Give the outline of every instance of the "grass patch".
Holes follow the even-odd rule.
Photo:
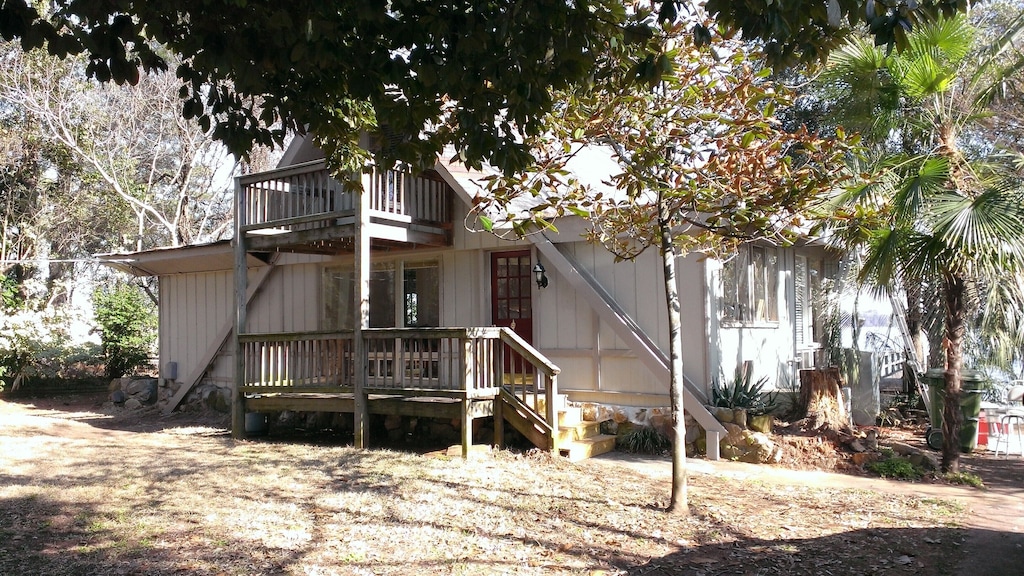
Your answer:
[[[953,473],[951,472],[940,475],[941,479],[951,484],[964,485],[971,486],[975,488],[985,488],[984,484],[981,478],[974,474],[967,472],[959,472]]]
[[[374,574],[381,576],[440,574],[546,576],[640,573],[696,573],[716,566],[762,574],[794,574],[793,555],[824,560],[848,574],[877,573],[877,559],[892,557],[892,550],[915,550],[916,574],[938,576],[938,567],[953,565],[963,548],[925,545],[923,537],[960,542],[964,532],[952,505],[907,494],[802,484],[798,478],[781,484],[699,473],[688,476],[690,516],[665,513],[671,488],[662,463],[594,459],[575,464],[542,451],[477,453],[468,460],[316,444],[231,441],[205,433],[126,430],[113,442],[108,433],[66,418],[62,426],[34,429],[15,426],[0,404],[0,541],[0,574],[216,574],[264,576],[283,574]],[[668,445],[651,429],[635,437],[634,447]],[[31,429],[32,450],[19,451]]]
[[[915,480],[920,479],[923,475],[923,471],[908,460],[904,458],[896,457],[891,457],[866,464],[866,469],[884,478],[888,478],[902,480]]]

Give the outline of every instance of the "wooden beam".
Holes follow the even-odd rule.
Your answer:
[[[357,449],[369,447],[369,417],[366,392],[368,373],[368,361],[363,330],[369,327],[369,309],[370,239],[369,234],[370,210],[369,175],[362,175],[362,189],[356,201],[355,252],[356,290],[354,290],[355,320],[353,349],[355,358],[354,435],[354,444]]]
[[[187,378],[183,380],[183,384],[162,410],[165,415],[169,414],[174,411],[187,394],[198,384],[225,345],[231,338],[234,333],[235,318],[231,318],[221,326],[212,342],[198,364],[194,368]],[[250,303],[263,284],[276,268],[276,253],[266,267],[261,268],[251,284],[246,288],[246,306]]]
[[[234,249],[235,262],[234,273],[235,315],[234,344],[234,381],[232,391],[232,437],[243,438],[245,434],[245,417],[244,396],[241,391],[244,381],[244,356],[238,335],[245,331],[247,302],[247,249],[245,243],[245,235],[242,229],[246,207],[240,178],[235,178]]]

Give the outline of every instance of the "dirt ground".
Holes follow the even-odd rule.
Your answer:
[[[985,480],[985,490],[928,482],[894,482],[867,477],[844,456],[808,440],[795,440],[787,468],[689,460],[689,517],[665,514],[671,470],[666,458],[644,458],[615,453],[575,464],[541,453],[484,452],[467,461],[383,450],[357,451],[345,446],[272,440],[233,441],[226,433],[224,417],[213,414],[139,414],[103,407],[100,397],[0,402],[0,574],[519,574],[852,575],[861,574],[988,575],[1024,573],[1024,461],[1018,456],[997,459],[982,453],[964,456],[963,467]],[[914,430],[891,432],[905,442],[916,442]]]

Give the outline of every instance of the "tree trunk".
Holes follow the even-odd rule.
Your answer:
[[[962,414],[960,406],[961,396],[962,344],[965,331],[966,309],[965,299],[966,285],[965,279],[954,273],[949,273],[943,276],[943,291],[945,306],[945,340],[944,407],[942,419],[942,435],[943,439],[941,469],[944,473],[955,473],[959,471],[959,459],[960,455],[959,434],[962,422]]]
[[[841,390],[843,383],[842,377],[837,366],[823,369],[801,370],[799,374],[800,380],[800,394],[798,406],[799,410],[798,417],[807,418],[807,428],[813,430],[837,432],[849,428],[849,423]]]
[[[672,235],[672,218],[663,204],[659,203],[660,252],[663,260],[663,266],[670,335],[670,387],[671,409],[673,424],[672,461],[672,481],[671,498],[667,511],[682,514],[688,514],[687,476],[686,467],[685,424],[683,400],[683,367],[680,305],[675,276],[675,264],[676,252]]]

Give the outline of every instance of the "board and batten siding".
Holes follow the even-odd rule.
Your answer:
[[[159,344],[161,367],[166,370],[168,361],[177,363],[177,380],[184,380],[197,369],[211,347],[218,345],[217,336],[226,324],[233,327],[235,310],[233,270],[166,275],[160,277]],[[280,332],[318,330],[322,311],[319,302],[320,264],[308,262],[289,264],[279,264],[251,302],[248,311],[248,332]],[[201,380],[226,386],[233,380],[232,345],[229,339]],[[249,271],[250,283],[262,267],[251,267]]]
[[[322,266],[318,263],[280,264],[251,303],[247,313],[247,332],[252,333],[316,331],[320,329],[320,323],[324,310],[320,303],[320,291]]]
[[[220,328],[234,318],[233,273],[229,270],[223,271],[181,274],[161,276],[159,280],[159,345],[161,368],[165,371],[169,362],[177,363],[177,379],[182,380],[192,373],[215,340]],[[230,362],[216,361],[213,369],[207,373],[206,379],[230,384],[232,375]]]
[[[616,334],[612,326],[602,321],[583,296],[572,289],[565,280],[552,273],[549,266],[550,286],[535,292],[535,327],[537,347],[563,369],[559,379],[560,388],[567,391],[590,391],[626,399],[631,395],[668,397],[668,383],[654,376],[637,356]],[[633,261],[615,262],[614,256],[600,246],[578,241],[559,244],[559,249],[574,259],[580,267],[591,273],[623,310],[667,356],[669,338],[662,265],[657,250],[649,250]],[[684,372],[689,380],[702,387],[707,383],[707,348],[703,261],[699,255],[690,255],[677,260],[677,284],[680,294],[683,331]]]

